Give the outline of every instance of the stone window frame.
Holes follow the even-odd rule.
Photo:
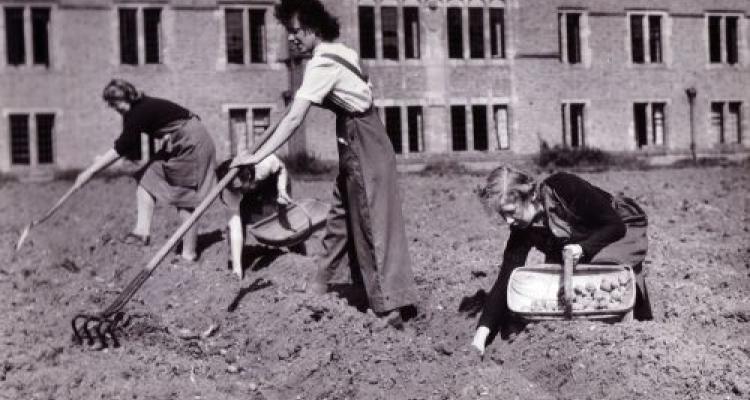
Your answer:
[[[560,8],[557,10],[558,30],[558,43],[559,59],[560,63],[573,68],[587,68],[591,67],[592,59],[592,53],[589,39],[591,34],[589,9],[581,8]],[[580,61],[575,63],[569,62],[568,46],[569,40],[567,32],[567,21],[565,17],[571,14],[575,14],[580,15],[578,32],[580,45]]]
[[[259,102],[255,103],[226,103],[221,105],[221,117],[228,128],[227,136],[221,135],[225,140],[226,146],[229,150],[229,155],[234,156],[242,149],[246,149],[254,144],[248,142],[249,138],[254,138],[258,136],[253,134],[253,115],[255,110],[269,110],[269,127],[272,122],[274,114],[278,109],[278,105],[274,103],[266,103]],[[233,137],[234,133],[232,130],[231,110],[246,110],[245,121],[247,129],[245,140],[245,146],[240,146],[239,143],[236,143],[237,139]]]
[[[369,65],[418,65],[424,62],[425,47],[424,35],[425,35],[423,6],[425,8],[425,2],[417,0],[359,0],[357,4],[357,45],[359,51],[361,37],[360,33],[359,14],[360,7],[373,7],[373,14],[375,58],[367,58],[361,57],[361,61]],[[398,55],[396,59],[384,59],[383,52],[382,7],[394,7],[397,13]],[[417,55],[415,58],[406,58],[406,52],[405,9],[406,8],[416,8],[418,13],[419,24],[417,33],[418,45],[415,50]]]
[[[475,65],[498,65],[507,64],[512,57],[509,50],[511,30],[509,27],[508,7],[512,7],[504,0],[458,0],[456,1],[442,3],[444,17],[443,20],[443,25],[446,32],[445,38],[446,58],[450,66]],[[459,8],[461,12],[462,24],[462,50],[463,54],[462,58],[451,58],[449,55],[448,46],[449,46],[447,33],[448,13],[448,8]],[[469,8],[482,8],[483,34],[483,48],[484,56],[481,58],[471,58],[469,23]],[[490,10],[494,8],[503,9],[503,18],[502,49],[503,57],[493,57],[490,28]]]
[[[588,99],[563,99],[559,100],[561,116],[561,128],[562,140],[561,142],[564,147],[575,148],[583,148],[587,147],[587,134],[591,132],[590,125],[591,101]],[[582,137],[580,139],[580,143],[576,146],[572,146],[571,125],[571,116],[570,118],[571,109],[570,105],[583,105]]]
[[[633,148],[635,151],[651,153],[664,153],[669,147],[670,141],[670,124],[671,100],[667,98],[647,98],[645,99],[632,99],[631,104],[632,137]],[[637,104],[646,104],[646,131],[647,143],[639,146],[638,132],[636,122],[635,108]],[[652,138],[655,126],[653,121],[654,113],[653,106],[656,104],[663,105],[663,131],[661,143],[655,143]]]
[[[2,56],[0,63],[0,71],[47,71],[55,69],[58,63],[56,50],[58,37],[57,26],[58,5],[52,2],[36,2],[29,4],[0,1],[0,56]],[[13,65],[8,63],[6,30],[5,21],[5,8],[23,8],[24,32],[24,45],[25,59],[23,64]],[[49,17],[47,37],[47,50],[48,64],[35,64],[33,61],[33,40],[31,14],[31,8],[48,8],[50,13]]]
[[[46,171],[54,169],[59,165],[60,156],[59,149],[59,136],[61,120],[63,113],[62,109],[57,108],[35,107],[28,108],[6,108],[2,110],[2,122],[3,126],[0,132],[5,131],[7,136],[7,164],[4,166],[6,170],[17,172],[30,171]],[[14,164],[12,161],[12,150],[10,123],[11,115],[22,115],[28,115],[29,151],[29,164]],[[37,115],[48,114],[53,115],[52,139],[51,147],[52,153],[52,163],[39,163],[38,158],[39,151],[38,142]]]
[[[671,44],[672,28],[672,19],[669,13],[663,10],[643,9],[634,9],[625,11],[625,24],[627,32],[627,40],[625,40],[625,48],[627,63],[630,68],[662,68],[671,66],[673,57]],[[646,25],[643,26],[644,30],[643,41],[644,39],[644,61],[639,63],[633,61],[633,49],[632,45],[633,35],[631,23],[631,17],[637,15],[644,16],[644,20],[647,21],[649,16],[661,16],[661,27],[660,31],[661,37],[661,62],[655,62],[651,61],[649,44],[650,32]]]
[[[512,121],[511,102],[509,98],[499,97],[477,97],[473,98],[463,99],[457,98],[451,99],[448,105],[449,109],[448,124],[450,128],[449,135],[448,151],[452,153],[486,153],[508,151],[512,149],[513,136],[512,131]],[[453,150],[453,124],[451,120],[450,108],[464,106],[466,150]],[[473,107],[480,106],[485,107],[485,111],[487,142],[487,150],[477,150],[475,145],[474,130],[474,122]],[[505,107],[507,111],[507,121],[506,121],[508,145],[502,149],[500,146],[500,139],[496,136],[497,130],[497,122],[495,119],[495,107]]]
[[[703,39],[705,42],[705,57],[707,68],[736,68],[747,67],[750,63],[750,50],[748,49],[750,38],[748,38],[748,19],[743,11],[706,11],[704,14],[704,28]],[[709,21],[711,17],[718,17],[722,18],[720,30],[721,34],[725,34],[726,30],[726,17],[736,17],[738,20],[737,32],[738,36],[737,41],[737,63],[731,65],[727,61],[727,45],[725,36],[721,38],[721,62],[711,62],[710,27]]]
[[[174,10],[166,1],[147,1],[131,2],[119,1],[114,3],[111,9],[112,63],[120,69],[125,71],[136,70],[160,70],[170,65],[169,49],[172,44],[172,38]],[[120,9],[136,9],[137,57],[137,64],[126,64],[122,62],[121,55],[120,20]],[[160,9],[159,28],[159,63],[145,63],[146,54],[144,9]]]
[[[428,102],[423,99],[375,99],[373,105],[378,111],[379,115],[385,126],[385,108],[392,107],[397,107],[400,111],[401,153],[396,153],[398,157],[408,158],[414,155],[420,155],[425,153],[427,148],[426,143],[425,116],[428,109]],[[416,134],[417,142],[417,151],[412,151],[410,146],[409,111],[411,107],[419,107],[421,110],[421,123]]]
[[[723,98],[719,99],[711,99],[708,103],[708,113],[707,120],[708,132],[713,133],[712,128],[713,104],[722,104],[722,110],[721,115],[722,119],[721,134],[724,138],[723,142],[717,137],[711,137],[713,145],[718,148],[731,147],[747,147],[747,141],[748,137],[747,132],[747,112],[748,108],[747,103],[741,99],[733,98]],[[726,127],[726,123],[729,113],[728,109],[731,104],[739,104],[739,110],[737,131],[734,132],[736,136],[732,142],[726,140],[727,133],[732,133],[727,131]]]

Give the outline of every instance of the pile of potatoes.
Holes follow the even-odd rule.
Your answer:
[[[580,283],[573,285],[574,295],[572,307],[573,311],[617,309],[623,307],[626,300],[631,296],[629,284],[632,276],[626,271],[622,271],[616,275],[607,275],[597,282],[595,277],[587,277],[588,281],[584,284]],[[534,300],[530,307],[530,311],[564,311],[563,292],[562,288],[559,289],[557,300]]]

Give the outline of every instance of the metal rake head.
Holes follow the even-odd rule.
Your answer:
[[[73,333],[73,340],[75,344],[86,344],[98,350],[109,347],[108,342],[115,348],[121,346],[117,338],[116,331],[124,325],[125,317],[125,312],[116,312],[108,314],[79,314],[74,317],[71,322]]]

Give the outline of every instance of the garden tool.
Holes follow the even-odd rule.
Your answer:
[[[15,247],[15,251],[17,251],[21,248],[31,229],[35,226],[40,224],[45,221],[53,215],[71,195],[84,185],[75,184],[65,192],[59,200],[55,203],[53,207],[48,210],[40,219],[31,221],[30,223],[26,225],[21,234],[17,242]]]
[[[566,319],[572,319],[572,304],[575,296],[573,292],[572,283],[571,283],[574,268],[576,263],[576,257],[565,256],[564,259],[562,273],[562,298],[564,306],[564,314]]]
[[[190,216],[172,235],[169,239],[152,258],[148,263],[107,308],[95,314],[78,314],[71,321],[74,343],[82,344],[85,338],[88,345],[93,346],[98,343],[101,349],[107,347],[107,338],[110,338],[114,347],[118,347],[120,344],[116,336],[117,329],[121,327],[124,319],[123,309],[126,304],[140,288],[167,255],[178,243],[183,236],[195,223],[209,207],[227,185],[232,181],[239,171],[239,168],[232,168],[228,172],[209,193],[202,202],[198,205]],[[254,143],[250,151],[255,152],[272,134],[287,111],[288,106],[280,118],[266,130],[265,134]]]

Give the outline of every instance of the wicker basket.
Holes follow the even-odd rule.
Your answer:
[[[581,264],[576,267],[571,278],[572,287],[575,288],[576,297],[570,319],[626,319],[631,315],[635,300],[635,279],[632,269],[625,265],[593,265]],[[567,319],[561,299],[562,285],[562,266],[555,264],[539,264],[539,265],[520,267],[513,271],[510,277],[507,294],[507,301],[509,309],[524,320],[544,320]]]
[[[255,223],[248,227],[249,232],[254,236],[259,243],[274,247],[287,247],[296,245],[307,239],[313,232],[324,224],[330,207],[327,203],[312,198],[299,200],[296,204],[289,205],[284,213],[275,213]]]

